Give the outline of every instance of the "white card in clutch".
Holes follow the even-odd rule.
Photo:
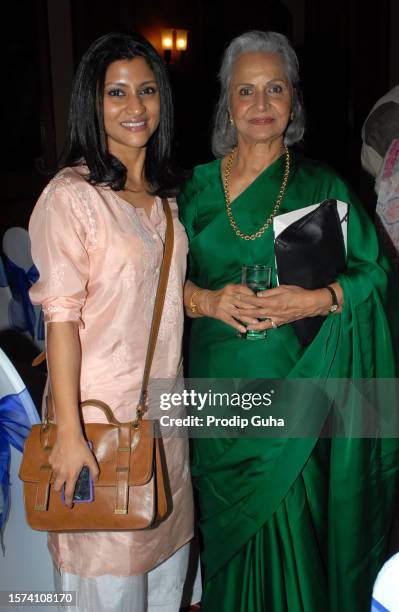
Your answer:
[[[322,203],[318,203],[286,213],[274,217],[273,222],[273,227],[275,238],[290,225],[309,213],[315,210]],[[337,207],[344,239],[345,249],[347,252],[347,233],[348,211],[348,203],[337,200]]]

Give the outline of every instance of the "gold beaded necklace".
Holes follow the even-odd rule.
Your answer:
[[[241,232],[234,218],[231,208],[231,203],[229,187],[229,182],[234,158],[237,151],[236,147],[232,150],[227,159],[224,174],[223,181],[227,213],[230,224],[236,235],[241,238],[247,240],[255,240],[261,236],[271,224],[281,205],[284,195],[289,176],[290,168],[290,155],[288,147],[285,144],[284,148],[285,152],[285,167],[284,174],[279,193],[274,206],[272,212],[262,227],[256,232],[250,235]]]

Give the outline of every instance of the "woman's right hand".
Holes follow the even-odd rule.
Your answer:
[[[84,465],[88,466],[93,481],[97,480],[99,472],[98,464],[86,441],[81,433],[72,435],[68,432],[64,433],[58,431],[56,441],[49,457],[49,462],[51,466],[55,477],[54,489],[60,492],[65,482],[65,504],[68,508],[72,507],[73,502],[72,500],[77,479]]]
[[[240,323],[252,324],[256,324],[260,321],[252,317],[247,317],[240,314],[238,310],[253,309],[258,302],[252,290],[244,285],[234,284],[229,284],[218,290],[212,290],[204,289],[197,293],[195,297],[195,302],[198,307],[200,313],[204,316],[211,317],[222,321],[230,325],[239,332],[244,333],[247,331],[245,326]]]

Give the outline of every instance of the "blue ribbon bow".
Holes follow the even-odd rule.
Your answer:
[[[29,297],[29,289],[39,278],[39,273],[35,265],[32,265],[27,272],[22,268],[18,266],[6,256],[4,256],[4,270],[13,298],[13,303],[11,303],[9,313],[11,326],[20,331],[28,331],[34,340],[35,325],[36,317],[34,308]],[[38,339],[43,341],[44,337],[44,328],[42,314],[39,320]]]
[[[8,287],[8,282],[6,277],[4,268],[2,260],[0,258],[0,287],[4,288],[7,287]]]
[[[24,404],[29,398],[31,404],[30,396],[25,388],[21,393],[7,395],[0,399],[0,542],[4,555],[3,533],[10,506],[10,488],[9,473],[11,454],[11,450],[10,445],[22,452],[25,439],[30,431],[31,425],[25,409]]]

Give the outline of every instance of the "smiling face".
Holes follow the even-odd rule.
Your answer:
[[[137,57],[130,60],[121,60],[111,63],[106,71],[104,93],[104,124],[109,152],[122,161],[134,149],[145,147],[149,139],[158,127],[160,119],[160,100],[158,88],[154,73],[143,57]]]
[[[238,58],[233,67],[229,93],[230,111],[237,133],[238,141],[243,140],[249,144],[261,142],[270,143],[272,142],[279,146],[283,145],[284,134],[290,118],[292,99],[292,88],[284,68],[282,61],[278,55],[264,52],[253,52],[243,54]]]

